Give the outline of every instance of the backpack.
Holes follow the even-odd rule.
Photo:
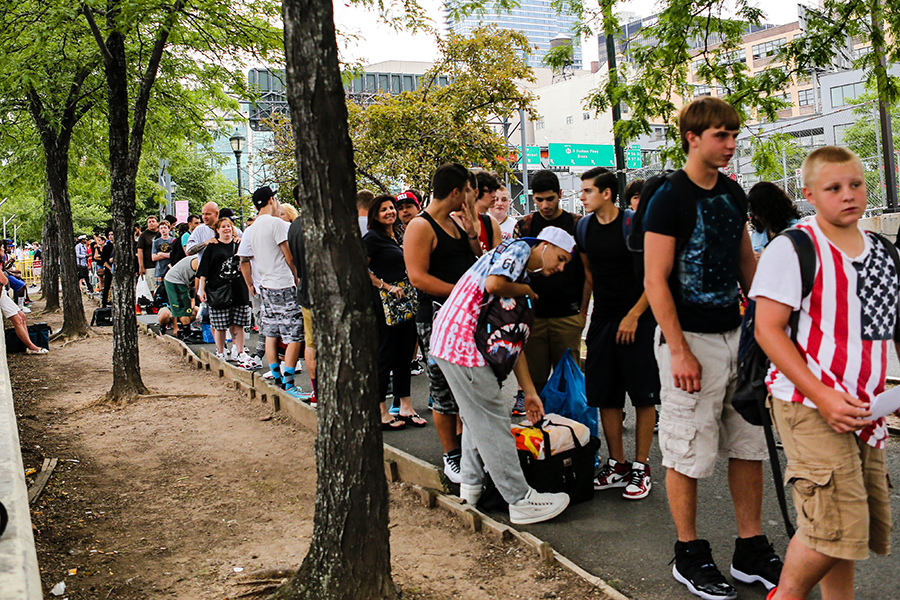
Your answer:
[[[530,297],[506,298],[489,295],[479,315],[474,334],[476,348],[492,369],[501,384],[513,369],[532,329],[535,316],[534,303]],[[511,244],[519,240],[507,240],[492,251],[491,264]],[[524,272],[518,281],[524,280]]]
[[[626,241],[629,250],[634,253],[636,275],[642,280],[644,273],[644,231],[643,222],[650,199],[666,181],[670,182],[676,190],[679,204],[675,251],[676,255],[685,247],[695,228],[697,211],[694,185],[682,168],[651,177],[645,182],[641,192],[639,205],[632,218],[631,229]],[[729,194],[737,203],[740,214],[747,214],[748,204],[745,192],[738,183],[719,171],[717,184],[723,183]]]
[[[584,215],[585,218],[579,219],[576,223],[575,239],[579,248],[585,248],[587,229],[591,220],[588,215]],[[632,231],[635,212],[631,209],[626,209],[622,210],[624,214],[622,223],[622,233],[627,246],[628,242],[628,238]]]

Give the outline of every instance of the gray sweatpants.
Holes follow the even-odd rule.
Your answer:
[[[483,482],[485,466],[504,499],[511,505],[525,497],[529,489],[519,462],[515,441],[511,432],[508,403],[501,396],[501,388],[497,379],[490,367],[463,367],[435,358],[448,383],[459,406],[459,414],[463,423],[461,469],[461,482],[468,485],[478,485]]]

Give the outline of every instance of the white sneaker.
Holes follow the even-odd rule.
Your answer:
[[[259,369],[263,367],[263,361],[257,356],[251,356],[251,368],[255,370],[255,369]]]
[[[274,376],[271,370],[267,370],[263,375],[263,378],[266,379],[274,379]]]
[[[237,358],[237,362],[239,367],[245,369],[253,369],[253,360],[249,355],[245,353],[240,353]]]
[[[443,457],[444,473],[448,480],[453,483],[460,484],[461,482],[460,467],[461,456],[459,453],[452,456],[448,454],[444,454]]]
[[[472,485],[470,484],[460,483],[460,498],[468,504],[474,507],[477,503],[481,496],[483,491],[483,484]]]
[[[221,353],[217,351],[215,353],[215,358],[221,361],[226,361],[226,356],[227,352],[225,353]]]
[[[536,523],[552,519],[562,513],[569,504],[570,499],[567,493],[539,493],[531,487],[525,498],[509,505],[510,521],[514,524],[520,525]]]
[[[232,362],[240,362],[239,359],[240,353],[239,349],[236,345],[232,345],[229,360]]]
[[[32,312],[31,309],[23,305],[19,307],[19,311],[25,313],[25,314],[29,314]]]
[[[41,347],[37,347],[37,349],[35,350],[31,350],[30,348],[26,348],[26,354],[33,355],[37,355],[48,354],[49,350],[45,348]]]

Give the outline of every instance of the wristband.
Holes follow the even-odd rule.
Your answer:
[[[476,236],[468,236],[468,239],[472,241],[477,240],[478,238],[477,234]]]

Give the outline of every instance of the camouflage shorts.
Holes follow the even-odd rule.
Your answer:
[[[279,289],[259,288],[262,300],[261,321],[261,334],[267,338],[272,337],[280,337],[285,344],[304,342],[303,329],[303,320],[301,308],[296,299],[296,291],[294,287]]]
[[[432,410],[440,414],[449,415],[459,415],[459,408],[453,396],[448,383],[442,371],[430,354],[430,339],[432,332],[432,322],[416,324],[420,345],[420,350],[426,362],[426,369],[429,380],[429,392],[433,402]]]

